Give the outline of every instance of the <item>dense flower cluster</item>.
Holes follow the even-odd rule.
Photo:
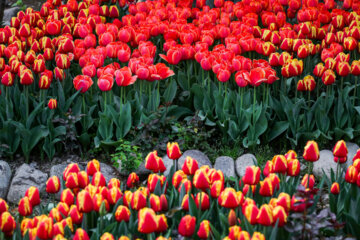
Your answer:
[[[308,199],[280,191],[292,181],[282,176],[287,175],[291,178],[298,178],[300,165],[297,155],[292,149],[284,155],[276,155],[268,162],[263,170],[256,166],[247,167],[244,175],[235,187],[231,187],[221,171],[204,166],[199,166],[199,162],[188,156],[181,169],[175,171],[177,159],[181,157],[181,152],[177,143],[169,143],[167,149],[168,157],[174,160],[174,164],[170,170],[170,175],[162,175],[161,158],[157,156],[156,151],[149,153],[145,161],[145,166],[153,172],[149,175],[145,186],[135,187],[140,185],[138,176],[134,173],[130,174],[125,185],[119,179],[113,178],[107,181],[101,171],[100,163],[95,159],[88,162],[86,170],[82,171],[78,165],[74,163],[68,165],[64,171],[61,179],[57,176],[50,177],[46,184],[46,192],[50,194],[58,194],[63,184],[59,204],[35,217],[32,209],[41,204],[39,190],[35,187],[30,187],[18,204],[18,212],[22,217],[19,223],[22,236],[28,233],[29,239],[63,239],[71,237],[75,239],[88,239],[94,234],[102,239],[115,239],[114,236],[120,239],[130,239],[120,234],[140,237],[146,234],[154,234],[158,235],[157,239],[166,239],[172,235],[166,234],[170,228],[176,230],[180,235],[191,238],[195,236],[204,239],[209,237],[218,238],[221,231],[225,239],[250,239],[251,235],[245,228],[244,221],[253,225],[282,227],[287,224],[289,213],[294,212],[303,212],[313,204]],[[14,217],[8,212],[9,207],[5,201],[0,198],[0,229],[7,236],[12,236],[17,224]],[[345,176],[345,181],[359,185],[360,148]],[[300,182],[308,192],[315,188],[315,179],[313,175],[305,174]],[[335,162],[338,155],[343,155],[348,152],[344,141],[340,141],[334,146]],[[304,156],[318,152],[317,143],[310,140],[304,149]],[[100,219],[93,227],[97,228],[96,233],[87,231],[92,223],[88,221],[95,216]],[[334,182],[331,187],[331,193],[335,195],[339,194],[340,190],[339,184]],[[107,223],[113,226],[106,231],[100,227],[107,215]],[[255,232],[251,239],[265,239],[265,233]],[[220,215],[228,219],[220,224],[226,224],[229,228],[225,229],[223,225],[218,225]],[[120,226],[127,226],[128,231],[114,232]],[[169,218],[170,211],[176,214]],[[216,215],[213,219],[212,213]]]

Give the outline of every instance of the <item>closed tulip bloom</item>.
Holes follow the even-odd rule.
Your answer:
[[[346,158],[348,153],[348,148],[347,150],[346,144],[344,140],[339,140],[341,141],[338,141],[335,145],[333,149],[333,155],[336,157],[342,158]]]
[[[234,225],[236,226],[231,226],[229,229],[229,233],[228,235],[229,239],[233,240],[238,239],[240,239],[241,229],[241,227],[239,226]]]
[[[78,228],[75,233],[73,240],[88,240],[90,239],[87,233],[84,229],[80,228]]]
[[[313,74],[317,77],[321,77],[325,71],[326,69],[323,63],[318,63],[315,67],[313,71]]]
[[[260,181],[260,185],[259,194],[262,196],[272,196],[274,192],[274,189],[273,184],[270,178],[265,178],[264,181]]]
[[[225,188],[221,193],[218,199],[219,205],[226,208],[235,208],[239,206],[240,202],[240,200],[236,192],[233,188]]]
[[[197,170],[196,171],[193,178],[193,185],[197,188],[203,190],[208,189],[210,186],[210,181],[208,176],[206,172],[206,171],[201,168]]]
[[[185,195],[184,196],[182,200],[181,205],[181,206],[184,211],[189,211],[189,195],[187,194]],[[191,193],[190,197],[194,200],[194,197]]]
[[[180,158],[182,154],[179,146],[177,142],[171,142],[173,143],[168,142],[167,145],[167,154],[170,159],[175,160]]]
[[[134,172],[133,172],[128,176],[127,183],[127,187],[129,188],[133,188],[138,184],[139,180],[139,179],[138,175]]]
[[[108,212],[110,208],[108,201],[99,193],[98,194],[94,194],[96,195],[92,198],[93,204],[93,210],[97,212],[99,212],[101,208],[102,204],[104,204],[105,208],[106,211]]]
[[[30,69],[25,69],[21,71],[20,72],[20,83],[23,85],[31,85],[34,81],[33,73],[32,73]]]
[[[9,208],[7,203],[4,199],[0,198],[0,217],[2,213],[8,211],[8,207]]]
[[[314,141],[308,141],[304,149],[303,157],[306,161],[313,162],[317,161],[319,158],[320,157],[319,152],[318,144]]]
[[[53,233],[53,221],[51,218],[47,217],[41,219],[39,223],[38,222],[37,233],[37,237],[44,240],[52,237]]]
[[[100,164],[98,160],[94,159],[90,161],[87,164],[87,173],[89,176],[93,176],[96,172],[100,171]]]
[[[210,201],[209,197],[206,193],[202,192],[201,192],[197,194],[195,199],[195,203],[197,207],[198,208],[199,208],[204,211],[205,210],[209,209],[210,207]]]
[[[131,205],[132,209],[139,210],[145,207],[146,207],[147,203],[147,195],[143,192],[139,190],[136,190],[132,195],[131,201]]]
[[[272,210],[273,218],[274,218],[273,220],[275,224],[278,220],[278,225],[279,227],[283,227],[286,224],[287,220],[287,214],[285,210],[282,206],[277,206]]]
[[[67,188],[74,189],[79,187],[78,178],[78,177],[77,173],[72,172],[71,174],[70,172],[66,179],[65,185]]]
[[[131,214],[129,209],[125,206],[120,205],[116,210],[115,215],[115,217],[116,221],[120,222],[123,221],[128,222],[130,218],[130,216]]]
[[[183,172],[187,175],[194,175],[196,171],[197,171],[199,167],[198,166],[198,162],[194,159],[189,156],[187,156],[184,163],[182,167]]]
[[[178,233],[183,236],[186,237],[190,237],[194,234],[196,225],[196,218],[191,216],[192,215],[185,215],[180,221],[178,228]]]
[[[298,176],[300,172],[300,164],[299,160],[295,159],[292,160],[288,162],[287,174],[290,176]]]
[[[329,69],[325,70],[325,71],[322,76],[322,80],[325,85],[331,85],[335,82],[336,76],[333,70]]]
[[[89,183],[90,182],[88,174],[84,171],[81,171],[77,173],[78,183],[79,188],[86,188],[86,187]]]
[[[93,83],[92,79],[88,76],[84,75],[77,75],[73,80],[74,88],[78,91],[80,90],[81,93],[84,93],[91,87]]]
[[[358,44],[355,38],[351,37],[348,37],[344,38],[343,44],[345,49],[346,50],[351,51],[355,50]]]
[[[265,226],[269,226],[273,224],[273,215],[272,208],[271,206],[267,204],[263,204],[260,208],[257,217],[257,223]]]
[[[224,183],[222,181],[218,180],[216,181],[214,181],[211,185],[210,189],[210,193],[213,198],[218,198],[223,190],[224,190]]]
[[[236,225],[237,221],[241,222],[240,221],[240,219],[237,219],[236,212],[232,209],[230,209],[228,216],[228,220],[229,226],[232,226]]]
[[[273,162],[269,160],[270,161],[267,161],[263,170],[263,174],[266,178],[270,173],[274,172],[274,166]]]
[[[137,75],[133,76],[130,68],[126,66],[120,69],[115,71],[114,74],[116,82],[118,86],[125,86],[132,85],[137,79]]]
[[[265,240],[265,238],[264,234],[263,234],[259,232],[254,232],[251,238],[251,240]]]
[[[122,193],[119,188],[115,187],[114,187],[110,189],[109,190],[107,194],[107,199],[109,203],[109,204],[114,205],[119,201],[122,196]]]
[[[71,205],[68,215],[70,217],[71,217],[73,223],[78,225],[82,223],[83,218],[83,214],[79,212],[79,211],[76,206],[77,205]]]
[[[97,172],[95,172],[92,179],[92,185],[97,186],[106,186],[106,180],[103,174],[99,171]]]
[[[336,182],[334,182],[331,186],[330,190],[332,194],[337,195],[340,193],[340,187],[338,183]]]
[[[109,189],[116,188],[120,188],[121,186],[120,180],[116,178],[111,178],[108,183],[107,185]]]
[[[165,171],[166,168],[165,167],[162,158],[161,158],[157,155],[157,151],[152,151],[154,152],[150,152],[145,159],[145,168],[146,168],[156,173],[160,171],[161,172]]]
[[[259,210],[255,204],[250,204],[243,206],[243,213],[249,223],[253,225],[257,223],[257,218],[259,211]]]
[[[56,109],[57,107],[57,100],[52,98],[52,100],[51,98],[48,102],[48,108],[51,109]]]
[[[100,238],[100,240],[115,240],[114,236],[111,234],[107,232],[103,234]]]
[[[245,171],[245,173],[242,179],[244,184],[255,185],[260,181],[260,175],[261,171],[259,167],[255,166],[248,166]]]
[[[49,193],[54,194],[59,192],[61,186],[59,178],[57,176],[53,176],[47,180],[46,185],[46,192]]]
[[[24,217],[31,215],[32,213],[32,206],[28,197],[23,197],[25,198],[20,199],[18,206],[18,211],[21,216],[26,216]]]
[[[56,67],[54,69],[54,75],[55,79],[59,81],[63,81],[65,79],[66,75],[64,70],[60,68]]]
[[[85,191],[87,190],[82,190],[77,194],[76,203],[77,207],[80,212],[87,213],[91,212],[93,209],[94,208],[92,198],[89,192]]]
[[[349,183],[353,183],[352,184],[356,183],[358,175],[359,174],[357,169],[354,166],[350,165],[347,170],[345,176],[345,181]]]
[[[74,202],[74,195],[70,189],[65,189],[61,192],[60,201],[65,203],[69,206],[71,206]]]
[[[351,71],[351,67],[348,62],[338,62],[336,68],[337,73],[342,77],[344,77],[348,75]]]
[[[282,155],[277,155],[272,158],[273,165],[273,171],[276,173],[286,173],[287,169],[287,162],[286,158]]]
[[[39,189],[36,187],[33,186],[29,187],[25,193],[25,196],[28,197],[30,202],[33,207],[34,207],[40,204],[40,196]]]
[[[306,188],[308,188],[313,189],[313,188],[315,184],[315,179],[314,175],[310,175],[310,176],[307,174],[305,174],[301,182],[302,185]]]
[[[358,60],[354,60],[351,65],[351,73],[352,75],[359,76],[360,74],[360,61]]]
[[[211,227],[210,229],[210,224],[208,220],[203,220],[200,224],[199,229],[197,233],[198,237],[201,239],[207,239],[210,235]]]
[[[52,218],[54,221],[55,222],[60,222],[63,218],[60,212],[57,208],[52,208],[54,209],[51,209],[48,216]]]
[[[158,227],[158,224],[157,217],[154,211],[150,208],[142,208],[138,213],[138,231],[141,233],[147,234],[152,233],[156,231]]]
[[[7,212],[3,212],[0,216],[0,230],[6,234],[12,235],[12,234],[16,227],[16,223],[14,219],[9,212],[5,211]]]
[[[82,74],[87,76],[91,77],[91,78],[96,76],[96,68],[94,64],[90,63],[88,64],[82,68]]]

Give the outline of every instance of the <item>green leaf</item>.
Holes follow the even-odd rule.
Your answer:
[[[165,103],[169,103],[173,102],[174,99],[176,95],[177,89],[177,84],[175,80],[171,79],[170,82],[170,83],[167,87],[165,91],[163,96],[164,98]]]
[[[275,123],[269,132],[268,137],[269,139],[267,140],[271,141],[280,135],[284,132],[289,128],[289,123],[286,121],[280,121]]]

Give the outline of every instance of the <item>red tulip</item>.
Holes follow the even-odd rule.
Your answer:
[[[191,237],[194,233],[195,232],[196,218],[189,215],[185,215],[180,221],[178,228],[178,230],[179,234],[185,237]]]
[[[91,78],[87,76],[83,75],[79,75],[74,78],[73,83],[76,90],[79,91],[79,89],[81,93],[84,93],[92,86],[93,82]]]

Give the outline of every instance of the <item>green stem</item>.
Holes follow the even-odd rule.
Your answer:
[[[82,100],[82,108],[84,109],[82,109],[84,116],[86,113],[86,107],[85,100],[85,96],[83,93]],[[85,124],[85,118],[86,117],[82,116],[83,128],[84,133],[86,129]]]
[[[28,119],[29,113],[29,92],[28,88],[30,87],[26,86],[25,87],[26,102],[26,119]]]
[[[356,92],[357,88],[358,76],[355,76],[355,83],[353,97],[353,106],[355,106],[356,100]]]
[[[255,123],[255,111],[256,97],[256,87],[254,87],[253,102],[253,109],[252,113],[253,121],[253,126]]]
[[[343,89],[343,83],[344,79],[345,78],[341,77],[341,93]]]

